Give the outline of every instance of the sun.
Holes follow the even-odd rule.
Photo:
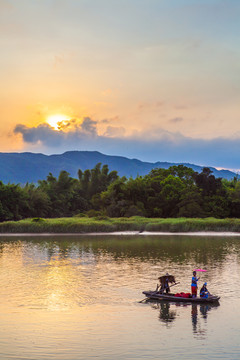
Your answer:
[[[56,114],[48,117],[46,121],[54,130],[59,131],[60,129],[60,124],[63,122],[68,121],[71,119],[65,115],[60,114]]]

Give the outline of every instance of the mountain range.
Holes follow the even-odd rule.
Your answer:
[[[46,155],[39,153],[24,152],[22,153],[0,153],[0,180],[4,183],[18,183],[23,184],[27,182],[31,182],[35,183],[39,180],[45,179],[50,172],[57,177],[62,169],[70,173],[70,176],[77,178],[78,169],[84,170],[93,168],[98,163],[107,164],[110,170],[117,170],[119,175],[128,177],[132,176],[134,178],[139,175],[146,175],[154,168],[168,168],[173,165],[181,165],[179,163],[159,162],[152,163],[150,162],[144,162],[137,159],[131,159],[120,156],[114,156],[106,155],[96,151],[69,151],[62,154]],[[216,168],[210,167],[215,177],[231,179],[238,174],[228,170],[217,170]],[[181,163],[197,172],[202,172],[202,166],[186,163]]]

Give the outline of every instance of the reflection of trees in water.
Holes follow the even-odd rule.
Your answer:
[[[1,256],[4,250],[4,245],[1,241],[0,243],[0,256]]]
[[[193,259],[199,263],[209,263],[213,261],[220,263],[224,261],[231,251],[240,257],[240,247],[239,238],[216,237],[180,236],[89,236],[85,236],[75,237],[65,236],[54,236],[44,237],[38,236],[34,237],[22,238],[23,240],[37,245],[41,248],[46,248],[54,250],[58,249],[64,257],[71,256],[72,250],[85,251],[90,251],[97,255],[106,253],[112,256],[116,260],[124,258],[131,258],[138,259],[142,261],[149,261],[154,262],[163,259],[172,262],[183,264],[190,259]],[[13,238],[2,238],[0,243],[13,242]]]
[[[1,246],[0,251],[3,252],[6,245],[10,243],[18,243],[24,244],[23,249],[24,259],[31,255],[38,264],[41,260],[50,261],[52,257],[86,260],[94,263],[110,261],[120,264],[124,261],[127,261],[135,267],[139,264],[149,264],[150,267],[156,265],[163,271],[173,271],[177,266],[181,276],[185,283],[186,289],[190,287],[191,273],[189,273],[189,279],[186,278],[186,269],[192,268],[193,264],[198,264],[209,269],[217,267],[220,274],[230,257],[234,255],[235,261],[240,261],[240,244],[238,236],[230,238],[224,237],[172,236],[75,236],[47,236],[23,237],[19,238],[13,237],[8,237],[2,238],[0,242]],[[211,281],[211,273],[205,273],[204,280]],[[30,254],[26,249],[34,246],[34,254]]]
[[[105,252],[112,255],[116,261],[120,260],[123,258],[133,258],[141,261],[155,263],[163,260],[168,262],[172,262],[180,264],[184,264],[190,260],[196,263],[212,264],[216,262],[222,264],[233,248],[240,258],[240,249],[239,238],[232,238],[185,236],[130,236],[132,237],[126,236],[118,237],[108,236],[106,237],[89,237],[87,242],[84,238],[84,243],[86,247],[90,245],[93,252],[96,256],[100,252]]]

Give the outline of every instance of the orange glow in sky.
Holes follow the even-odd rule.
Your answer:
[[[240,1],[195,1],[183,0],[161,1],[95,1],[91,0],[85,1],[34,1],[0,0],[0,44],[1,48],[0,69],[1,84],[0,91],[0,152],[27,151],[50,153],[61,153],[68,150],[87,150],[136,158],[146,161],[188,162],[211,166],[239,169],[240,135],[240,104],[239,69],[240,47],[239,38],[240,24],[239,19]]]
[[[64,115],[59,114],[55,114],[48,117],[46,121],[54,130],[59,131],[60,129],[60,124],[64,123],[65,121],[69,121],[70,119],[71,118]]]

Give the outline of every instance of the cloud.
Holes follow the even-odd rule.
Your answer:
[[[85,117],[81,126],[82,132],[90,136],[94,136],[93,137],[97,136],[97,132],[96,127],[97,121],[95,121],[88,117]]]
[[[107,118],[107,119],[105,118],[99,121],[98,122],[98,123],[107,124],[115,122],[119,122],[119,116],[115,116],[111,118]]]
[[[183,120],[183,118],[181,117],[176,117],[169,120],[170,123],[176,123],[184,121]]]
[[[96,130],[97,121],[93,120],[86,116],[80,124],[79,120],[73,119],[69,120],[65,120],[58,123],[58,127],[59,131],[54,130],[50,125],[46,124],[41,124],[36,127],[28,127],[22,124],[19,124],[15,127],[14,132],[16,134],[21,134],[24,142],[32,144],[41,144],[50,148],[63,146],[63,144],[70,145],[75,142],[86,138],[91,139],[95,138],[97,135],[97,128]]]
[[[120,127],[108,126],[105,133],[104,132],[104,136],[111,137],[122,137],[124,136],[126,131],[124,127]]]
[[[160,161],[192,163],[202,165],[236,169],[240,169],[240,161],[239,157],[240,149],[240,137],[228,138],[219,137],[210,140],[187,137],[179,132],[172,132],[158,128],[142,131],[138,131],[130,136],[125,136],[125,129],[121,127],[108,126],[104,134],[99,136],[97,129],[98,121],[93,120],[87,116],[80,125],[76,120],[70,131],[56,131],[47,124],[42,124],[36,127],[30,127],[20,124],[15,127],[14,133],[22,135],[26,150],[31,151],[31,149],[46,153],[59,153],[70,150],[87,150],[92,151],[96,150],[108,154],[125,156],[151,162]]]
[[[20,124],[19,124],[15,127],[14,132],[16,134],[21,134],[25,143],[30,143],[34,144],[39,143],[48,145],[53,146],[59,146],[59,140],[63,140],[62,137],[63,136],[59,137],[57,132],[52,129],[48,124],[42,124],[36,127],[28,127],[24,125]],[[61,134],[62,136],[62,132],[60,132]]]

